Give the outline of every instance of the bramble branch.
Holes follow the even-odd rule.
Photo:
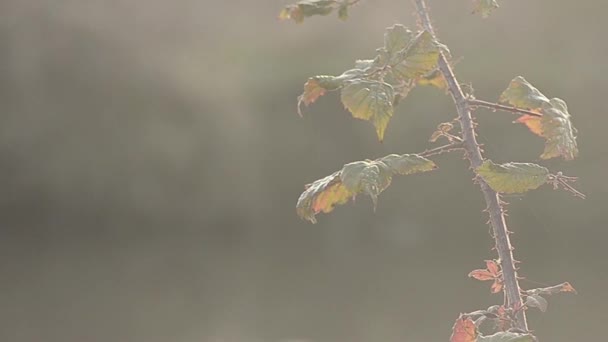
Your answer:
[[[479,179],[478,181],[486,202],[494,235],[503,275],[505,290],[505,307],[512,308],[521,308],[523,304],[514,260],[508,231],[503,210],[498,193],[491,189],[485,181]],[[471,168],[475,169],[482,164],[483,158],[479,145],[476,140],[476,135],[469,102],[462,90],[445,56],[440,51],[438,66],[445,80],[456,107],[460,123],[465,153],[470,163]],[[425,0],[414,0],[418,17],[423,28],[436,38]],[[528,331],[525,310],[517,310],[514,327],[523,331]]]

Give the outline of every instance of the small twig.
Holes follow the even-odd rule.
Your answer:
[[[542,117],[543,115],[539,113],[532,111],[504,105],[499,104],[485,101],[476,99],[468,99],[468,105],[476,107],[484,107],[489,108],[495,110],[500,110],[513,113],[519,115],[528,115],[538,117]]]
[[[462,138],[458,136],[451,134],[446,131],[438,130],[434,132],[429,140],[431,142],[436,142],[440,137],[444,137],[445,138],[451,143],[455,142],[453,141],[459,142],[463,142]]]
[[[569,182],[575,182],[578,178],[576,177],[566,176],[561,173],[563,172],[559,172],[555,175],[549,175],[549,179],[548,182],[553,185],[554,189],[559,189],[560,186],[565,190],[571,193],[576,197],[583,199],[585,199],[586,195],[582,193],[569,184]]]
[[[446,132],[444,132],[443,135],[450,141],[452,141],[463,142],[462,138],[459,137]]]
[[[464,150],[464,147],[462,141],[452,143],[437,147],[438,148],[429,149],[417,154],[423,157],[427,157],[440,154],[451,152],[457,150]]]
[[[539,288],[522,291],[523,294],[528,295],[551,295],[563,292],[571,292],[577,295],[577,292],[568,281],[560,284],[543,288]]]

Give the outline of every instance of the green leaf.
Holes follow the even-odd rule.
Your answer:
[[[548,304],[547,300],[543,297],[539,295],[528,295],[525,301],[525,305],[529,307],[534,307],[538,308],[541,312],[546,312],[548,305]]]
[[[561,156],[566,160],[572,160],[578,155],[578,151],[575,134],[574,136],[575,129],[572,125],[565,101],[558,98],[552,98],[549,103],[543,105],[543,118],[538,118],[541,128],[541,136],[546,139],[545,148],[543,153],[540,157],[544,159],[548,159]]]
[[[497,9],[499,6],[496,0],[474,0],[474,8],[473,13],[475,14],[479,13],[484,18],[490,17],[489,16],[493,10]]]
[[[392,67],[393,72],[401,79],[410,79],[422,76],[434,70],[437,66],[440,52],[440,48],[428,31],[421,31],[416,37],[412,39],[408,46],[399,53],[394,59],[396,62]]]
[[[522,193],[537,188],[548,181],[549,173],[548,169],[537,164],[525,163],[516,163],[496,164],[489,160],[485,160],[482,165],[478,167],[476,171],[491,188],[497,192],[504,193]]]
[[[342,104],[351,112],[353,117],[365,120],[370,121],[374,124],[379,140],[382,141],[384,133],[390,119],[393,115],[394,110],[393,105],[393,101],[395,96],[393,88],[390,84],[379,81],[367,80],[357,80],[349,82],[342,90],[341,95]]]
[[[348,11],[350,6],[354,5],[355,1],[343,0],[302,0],[294,4],[288,5],[283,8],[279,14],[279,20],[293,19],[297,23],[302,23],[305,18],[317,15],[325,16],[337,9],[338,17],[342,20],[346,20],[348,17]]]
[[[489,336],[479,336],[476,341],[479,342],[535,342],[536,340],[534,336],[530,334],[525,334],[510,332],[499,332]]]
[[[500,95],[499,101],[503,103],[507,103],[515,107],[537,111],[546,103],[550,100],[542,94],[539,90],[534,87],[521,76],[516,76],[510,83],[507,89]]]
[[[344,20],[346,20],[348,17],[348,9],[349,5],[348,1],[344,1],[340,6],[338,10],[338,15],[339,19]]]
[[[444,50],[449,56],[449,50],[444,46],[435,41],[430,33],[422,31],[414,35],[410,30],[401,25],[395,25],[386,29],[384,40],[384,47],[377,49],[380,53],[376,59],[377,63],[383,67],[382,79],[394,87],[400,98],[404,98],[411,89],[415,85],[418,78],[423,78],[428,75],[429,80],[422,80],[420,84],[431,84],[441,87],[440,81],[432,79],[441,75],[430,75],[436,68],[439,55],[439,51]]]
[[[332,91],[337,90],[343,87],[347,81],[359,79],[365,76],[366,72],[374,66],[372,59],[371,62],[365,61],[356,61],[356,68],[345,71],[342,75],[338,76],[321,75],[312,77],[311,76],[304,85],[304,91],[298,98],[298,114],[302,115],[301,108],[302,104],[307,106],[315,102],[319,97],[324,95],[328,91]]]
[[[344,165],[342,169],[305,187],[305,191],[300,195],[296,207],[297,214],[302,218],[316,223],[315,215],[321,212],[327,213],[332,211],[336,205],[344,204],[351,198],[355,198],[357,194],[362,193],[371,196],[375,211],[379,194],[390,185],[393,175],[403,175],[429,171],[435,169],[436,165],[430,160],[414,154],[394,155],[395,154],[374,160],[358,161]]]
[[[437,168],[436,164],[430,160],[415,154],[402,154],[404,155],[391,154],[380,159],[383,163],[387,165],[391,171],[391,172],[395,174],[406,175],[414,173],[430,171]]]
[[[360,161],[344,165],[340,177],[345,187],[355,193],[363,192],[371,197],[374,205],[374,211],[376,207],[378,195],[389,186],[392,178],[392,174],[388,168],[384,163],[373,161]]]
[[[393,59],[397,54],[399,52],[408,46],[414,34],[409,29],[404,26],[399,24],[396,24],[391,27],[387,28],[384,35],[384,47],[378,50],[382,52],[386,53],[388,61],[389,60]]]
[[[447,83],[440,70],[435,68],[434,70],[418,78],[416,84],[419,85],[427,85],[434,86],[438,88],[447,92]]]
[[[296,209],[299,216],[316,224],[315,214],[322,212],[328,213],[332,211],[335,205],[346,203],[354,194],[343,185],[340,180],[340,171],[307,185],[305,190],[298,199]]]
[[[297,23],[302,23],[305,18],[316,15],[320,15],[324,16],[330,14],[334,9],[337,2],[334,0],[304,0],[298,2],[295,4],[285,6],[279,14],[279,20],[293,19]]]

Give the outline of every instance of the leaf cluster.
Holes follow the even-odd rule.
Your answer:
[[[397,105],[416,85],[431,85],[447,91],[446,77],[450,82],[450,90],[455,102],[462,131],[460,135],[451,134],[454,124],[449,122],[440,124],[430,138],[431,143],[445,137],[450,144],[417,154],[391,155],[374,160],[366,160],[346,164],[339,170],[306,186],[297,203],[297,212],[300,217],[315,223],[317,214],[331,212],[336,205],[342,204],[362,193],[371,197],[375,210],[380,193],[390,185],[393,176],[424,172],[437,168],[434,162],[425,157],[464,148],[485,195],[521,193],[535,189],[546,183],[552,184],[555,189],[562,188],[581,198],[585,196],[570,185],[577,178],[565,176],[560,172],[552,175],[547,168],[537,164],[513,162],[498,164],[489,159],[484,159],[476,142],[475,125],[469,111],[479,106],[508,111],[522,115],[516,122],[525,124],[531,132],[545,139],[545,147],[540,159],[560,158],[571,160],[577,157],[576,129],[572,125],[566,102],[558,98],[548,98],[521,76],[515,77],[499,98],[500,104],[477,100],[472,96],[463,93],[451,69],[450,52],[446,47],[435,40],[424,0],[416,0],[419,18],[427,29],[414,32],[401,25],[389,26],[384,35],[384,45],[377,49],[375,58],[356,61],[354,67],[337,76],[325,75],[310,77],[304,85],[304,91],[298,98],[298,113],[302,116],[302,105],[308,106],[330,91],[340,91],[341,102],[354,118],[370,121],[375,127],[378,138],[382,142],[385,131]],[[545,312],[548,305],[546,296],[561,292],[576,292],[568,282],[554,286],[524,291],[520,288],[504,218],[504,209],[499,201],[493,204],[488,200],[489,212],[503,221],[503,226],[494,227],[499,260],[486,260],[486,268],[471,271],[468,276],[483,281],[492,281],[491,293],[505,292],[505,304],[461,315],[454,325],[450,342],[529,342],[537,340],[528,330],[524,311],[533,307]],[[309,0],[286,6],[279,17],[300,22],[311,15],[326,15],[337,9],[340,17],[345,19],[347,7],[359,1]],[[496,0],[474,0],[474,12],[486,17],[499,6]],[[487,321],[494,322],[491,331],[480,331],[481,324]]]
[[[354,162],[344,165],[342,169],[312,183],[305,186],[305,190],[299,198],[296,206],[298,215],[304,219],[316,223],[315,215],[320,212],[328,213],[332,211],[335,205],[344,204],[350,199],[354,199],[359,192],[371,196],[375,208],[377,203],[378,195],[389,186],[394,175],[405,175],[429,171],[436,168],[435,162],[415,154],[406,154],[402,155],[392,154],[379,159]]]
[[[446,47],[436,42],[428,31],[413,32],[402,25],[394,25],[386,30],[384,37],[384,46],[377,50],[377,55],[374,59],[360,60],[356,61],[354,67],[337,76],[322,75],[309,78],[305,84],[303,94],[298,97],[298,112],[301,116],[301,104],[308,106],[329,91],[341,90],[341,100],[344,106],[355,118],[369,121],[375,126],[378,139],[382,142],[387,125],[394,113],[394,108],[409,92],[416,85],[432,85],[445,89],[445,83],[442,76],[437,70],[437,63],[440,51],[449,53]]]

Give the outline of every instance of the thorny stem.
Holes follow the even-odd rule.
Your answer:
[[[538,117],[542,117],[543,115],[539,113],[514,107],[502,105],[495,103],[474,99],[468,99],[469,106],[478,107],[484,107],[489,108],[495,110],[500,110],[510,112],[514,114],[522,115],[526,115]]]
[[[528,332],[525,311],[520,309],[523,305],[513,255],[504,213],[499,196],[488,184],[478,177],[477,181],[481,188],[487,207],[498,253],[503,274],[505,297],[505,306],[513,309],[517,312],[515,319],[515,328]],[[456,106],[462,133],[465,154],[470,163],[471,168],[475,169],[482,164],[483,158],[480,148],[476,140],[476,134],[472,117],[470,105],[460,86],[445,56],[440,52],[438,63],[438,67],[446,81],[450,93]],[[425,0],[414,0],[420,22],[425,30],[435,37]]]

